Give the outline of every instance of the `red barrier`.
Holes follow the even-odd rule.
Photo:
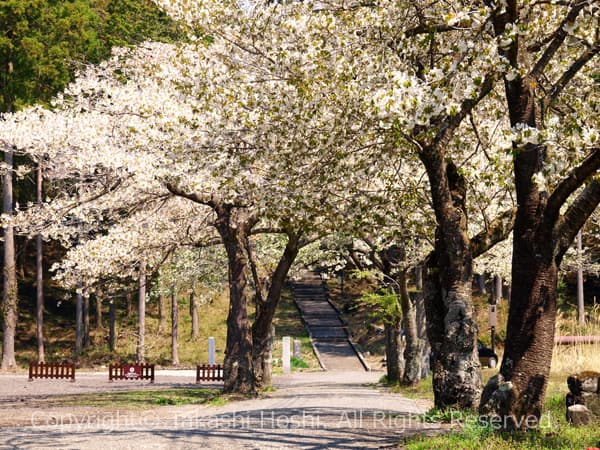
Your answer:
[[[51,379],[70,379],[73,383],[75,380],[75,365],[68,363],[59,363],[31,362],[29,365],[29,381],[33,381],[34,378]]]

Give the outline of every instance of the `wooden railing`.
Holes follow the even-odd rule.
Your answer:
[[[53,379],[70,379],[73,383],[75,380],[75,365],[68,363],[59,363],[31,362],[29,365],[29,381],[33,381],[34,378]]]
[[[111,364],[109,367],[109,381],[111,382],[115,380],[150,380],[151,383],[154,383],[155,375],[155,368],[154,364],[121,364],[115,365]]]
[[[198,365],[196,369],[196,383],[199,383],[203,381],[224,381],[224,373],[222,365],[212,365],[205,364],[201,365]]]

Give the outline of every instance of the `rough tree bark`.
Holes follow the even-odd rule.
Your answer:
[[[272,330],[272,324],[274,316],[288,272],[296,257],[301,245],[298,235],[292,232],[287,232],[288,241],[276,268],[267,281],[268,287],[259,281],[262,286],[257,289],[257,305],[256,318],[252,327],[253,343],[253,351],[255,382],[257,389],[261,389],[272,384],[272,375],[271,348],[273,339]],[[262,295],[266,289],[266,298]]]
[[[474,319],[471,300],[472,266],[473,255],[470,241],[467,235],[467,220],[465,203],[466,191],[465,181],[452,163],[445,160],[440,152],[433,148],[424,148],[420,155],[427,171],[431,187],[431,194],[437,223],[434,250],[427,260],[426,282],[424,286],[429,340],[434,355],[433,382],[435,405],[440,408],[456,407],[463,408],[474,408],[478,404],[482,388],[480,365],[476,349],[477,325]]]
[[[489,381],[482,397],[480,413],[498,417],[504,430],[527,429],[540,417],[551,364],[556,312],[556,293],[558,268],[566,251],[585,222],[600,202],[600,185],[595,177],[600,169],[600,148],[596,148],[557,185],[551,193],[538,187],[532,179],[541,169],[547,154],[545,146],[528,143],[523,146],[514,146],[513,162],[518,209],[514,228],[511,293],[505,350],[499,374]],[[580,53],[557,80],[544,87],[548,80],[544,72],[560,49],[567,44],[567,24],[573,23],[588,2],[575,2],[570,4],[539,58],[527,70],[525,75],[512,80],[505,79],[505,94],[511,125],[524,124],[532,128],[539,128],[543,121],[543,112],[548,110],[579,71],[599,53],[600,47],[597,42],[591,46],[581,46]],[[522,69],[523,62],[532,60],[527,43],[521,42],[518,36],[502,52],[513,68]],[[515,0],[506,2],[506,13],[493,18],[496,35],[502,34],[507,24],[518,23],[520,19],[520,4]],[[588,183],[562,215],[561,209],[580,187]]]
[[[421,378],[422,355],[423,343],[419,337],[418,331],[416,306],[415,301],[409,296],[408,287],[407,272],[404,270],[399,273],[398,278],[400,300],[400,304],[402,312],[402,327],[404,331],[406,340],[404,351],[404,370],[402,378],[402,384],[413,386],[419,383]]]
[[[386,367],[387,381],[390,383],[397,383],[401,381],[405,365],[402,356],[402,342],[400,333],[401,327],[401,320],[398,318],[391,321],[385,321],[384,324],[385,351],[386,355]]]
[[[3,332],[2,355],[1,367],[3,370],[16,368],[15,349],[15,336],[17,323],[18,291],[16,272],[14,232],[12,223],[8,223],[4,228],[4,255],[3,278],[2,320]],[[12,186],[13,152],[12,147],[5,150],[5,162],[6,166],[3,185],[3,213],[9,216],[13,214],[13,191]]]
[[[175,366],[179,365],[178,344],[179,313],[178,302],[178,298],[174,287],[172,287],[171,296],[171,322],[172,326],[171,335],[171,354],[172,352],[171,364]]]
[[[245,243],[255,220],[242,208],[236,208],[230,205],[219,204],[214,206],[217,217],[215,224],[223,242],[228,260],[228,275],[230,294],[230,301],[227,322],[227,329],[226,350],[224,362],[225,381],[224,386],[224,392],[230,392],[252,394],[256,392],[253,367],[252,348],[252,335],[249,323],[247,308],[248,302],[247,291],[247,280],[246,276],[248,264]]]

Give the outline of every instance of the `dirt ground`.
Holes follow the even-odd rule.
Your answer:
[[[46,380],[27,381],[27,375],[0,375],[0,449],[39,449],[43,448],[86,449],[138,448],[173,449],[211,448],[220,449],[309,449],[388,448],[397,446],[404,437],[417,433],[440,433],[441,425],[423,423],[417,417],[431,407],[429,401],[410,399],[378,389],[375,385],[382,373],[374,372],[311,372],[277,376],[274,384],[276,389],[262,398],[231,402],[223,406],[160,406],[141,409],[122,409],[107,407],[56,407],[52,402],[56,395],[135,389],[150,389],[195,386],[193,372],[157,372],[155,385],[144,382],[107,382],[107,375],[101,373],[77,374],[77,382]]]

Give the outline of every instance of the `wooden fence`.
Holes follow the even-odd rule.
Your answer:
[[[111,382],[115,380],[150,380],[151,383],[154,383],[155,375],[155,368],[154,364],[123,364],[115,365],[111,364],[109,367],[109,381]]]
[[[205,364],[201,365],[198,365],[196,369],[196,383],[199,383],[203,381],[224,381],[224,373],[222,365],[212,365]]]
[[[70,379],[73,383],[75,380],[75,365],[68,363],[59,363],[31,362],[29,365],[29,381],[33,381],[34,378],[53,379]]]

